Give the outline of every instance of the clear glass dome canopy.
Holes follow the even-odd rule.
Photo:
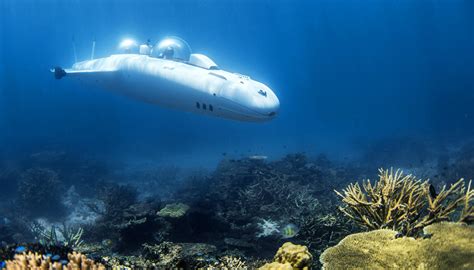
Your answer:
[[[118,51],[119,53],[128,54],[133,54],[138,53],[138,49],[139,49],[138,45],[136,41],[132,39],[125,39],[123,40],[122,40],[118,47]]]
[[[181,61],[189,61],[191,53],[191,49],[187,42],[180,38],[175,36],[166,37],[157,43],[153,48],[152,56],[160,58],[171,59]]]

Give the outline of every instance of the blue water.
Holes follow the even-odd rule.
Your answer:
[[[442,145],[471,139],[474,133],[474,2],[469,0],[419,1],[404,0],[384,1],[319,0],[301,1],[190,1],[55,1],[1,0],[0,6],[0,149],[5,156],[54,148],[101,155],[109,159],[148,159],[166,162],[207,166],[218,160],[223,152],[236,156],[254,154],[277,156],[290,152],[303,151],[310,153],[326,152],[337,157],[352,156],[356,149],[382,138],[409,137]],[[75,39],[79,61],[90,57],[92,39],[97,41],[96,57],[109,56],[123,37],[131,37],[144,41],[150,37],[155,42],[167,35],[176,35],[185,39],[195,52],[207,54],[224,69],[248,75],[270,86],[280,98],[281,108],[278,118],[266,124],[241,123],[160,108],[96,89],[86,89],[64,80],[56,81],[48,70],[54,66],[71,66],[74,61],[72,40]]]

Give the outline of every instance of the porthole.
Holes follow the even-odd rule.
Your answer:
[[[211,105],[209,105],[209,110],[212,111],[213,111],[213,106]]]
[[[207,108],[206,104],[203,104],[202,106],[204,110],[207,110]]]
[[[200,109],[200,103],[198,102],[196,102],[196,108]]]

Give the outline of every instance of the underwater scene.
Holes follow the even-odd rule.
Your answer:
[[[15,270],[40,269],[118,269],[444,269],[474,269],[474,121],[474,0],[177,0],[0,0],[0,269]]]

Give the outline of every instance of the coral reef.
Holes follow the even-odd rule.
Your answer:
[[[63,199],[63,203],[68,210],[68,214],[66,218],[67,223],[72,224],[78,226],[94,224],[101,214],[105,213],[105,203],[97,198],[86,197],[78,193],[75,186],[71,186],[64,195]]]
[[[176,203],[172,204],[167,204],[164,208],[157,212],[157,215],[162,217],[179,218],[185,215],[189,209],[190,208],[188,205],[181,203]]]
[[[103,201],[105,206],[105,212],[101,214],[103,214],[103,219],[110,219],[112,222],[116,217],[121,217],[123,210],[136,203],[138,194],[136,190],[132,186],[121,185],[109,183],[103,183],[99,192],[99,199]]]
[[[448,190],[445,186],[437,193],[433,186],[426,181],[418,180],[414,175],[404,175],[402,171],[385,170],[379,169],[379,180],[373,184],[368,180],[363,182],[363,191],[358,183],[352,184],[345,188],[342,193],[335,191],[342,199],[345,206],[339,208],[343,213],[360,225],[371,230],[389,228],[409,236],[415,235],[425,226],[441,221],[448,221],[460,205],[465,205],[459,221],[468,221],[472,219],[472,207],[470,203],[473,197],[470,182],[466,192],[463,178],[452,185]]]
[[[172,200],[172,196],[176,189],[176,186],[182,182],[183,174],[184,172],[179,168],[175,166],[155,166],[145,165],[145,167],[135,168],[130,169],[124,173],[128,179],[133,179],[129,183],[135,185],[142,197],[158,197],[164,200]]]
[[[397,232],[392,230],[384,229],[361,233],[353,234],[345,238],[336,246],[328,249],[321,255],[320,259],[324,269],[438,269],[474,269],[474,227],[459,223],[448,223],[444,222],[430,225],[424,228],[425,234],[431,237],[417,239],[409,237],[396,238]]]
[[[68,260],[61,261],[57,260],[53,262],[51,256],[48,256],[37,253],[27,252],[29,253],[16,254],[13,260],[7,260],[5,265],[7,270],[28,269],[37,270],[50,269],[54,269],[58,270],[63,269],[70,269],[93,270],[106,270],[105,266],[99,263],[96,263],[92,260],[88,259],[85,255],[78,253],[74,252],[67,255]]]
[[[43,168],[47,168],[56,172],[64,185],[67,187],[75,185],[77,191],[80,195],[85,197],[93,195],[91,192],[95,193],[96,190],[108,176],[109,172],[104,162],[98,160],[87,156],[83,153],[79,153],[70,151],[64,151],[64,149],[55,149],[55,147],[49,147],[51,148],[31,154],[21,162],[24,168],[34,168],[38,167]]]
[[[18,187],[18,197],[17,202],[18,206],[25,215],[29,217],[42,217],[57,218],[63,216],[65,213],[65,209],[61,201],[63,189],[62,188],[62,184],[56,172],[52,170],[44,168],[31,168],[22,174]]]
[[[372,246],[390,244],[406,241],[411,248],[399,251],[424,256],[421,262],[415,261],[415,255],[398,264],[402,266],[447,265],[440,261],[442,250],[436,252],[437,259],[429,260],[428,255],[436,244],[446,250],[454,250],[448,241],[463,245],[458,238],[472,239],[471,233],[464,230],[468,227],[457,224],[437,228],[439,221],[452,220],[473,223],[473,193],[471,182],[457,181],[447,187],[437,188],[411,175],[404,175],[401,171],[381,170],[379,181],[352,184],[341,192],[333,193],[333,189],[340,190],[347,185],[349,179],[367,175],[349,164],[334,162],[322,155],[312,159],[303,154],[291,154],[275,162],[259,156],[234,160],[225,158],[213,173],[196,172],[187,174],[177,168],[150,167],[131,175],[105,175],[106,170],[98,163],[65,156],[60,153],[43,153],[31,158],[33,167],[1,177],[11,178],[21,174],[19,193],[25,192],[24,199],[18,193],[17,208],[9,208],[9,203],[1,202],[0,241],[11,243],[39,241],[34,245],[23,245],[35,261],[34,254],[53,254],[65,260],[72,251],[80,252],[109,269],[158,269],[162,268],[247,269],[300,269],[319,268],[318,261],[311,260],[330,246],[334,246],[346,236],[359,231],[357,224],[369,229],[395,229],[374,231]],[[0,261],[13,261],[18,247],[1,242]],[[30,205],[40,203],[39,196],[62,207],[67,206],[69,212],[62,213],[53,207],[43,212],[41,206],[35,209]],[[446,261],[473,255],[458,249],[458,255],[443,255]],[[61,167],[64,162],[83,166],[70,171]],[[379,265],[390,267],[390,262],[373,259]],[[341,196],[343,200],[342,212],[337,210]],[[160,183],[167,187],[155,192],[152,187],[160,187]],[[64,218],[60,221],[51,220],[57,215]],[[345,215],[356,222],[346,222]],[[33,228],[25,226],[31,223],[34,216]],[[288,239],[297,244],[284,243]],[[403,235],[424,237],[409,238]],[[17,212],[8,209],[24,209]],[[278,253],[272,253],[280,246]]]
[[[248,268],[246,262],[241,259],[241,258],[230,256],[225,256],[218,258],[218,262],[214,262],[211,266],[207,266],[206,269],[221,269],[225,270],[238,269],[246,269]]]
[[[258,269],[299,269],[306,270],[311,269],[312,261],[313,258],[306,246],[296,245],[290,242],[285,242],[279,249],[274,257],[274,262],[266,264]]]
[[[308,246],[316,254],[354,230],[351,224],[345,224],[335,211],[337,197],[329,190],[342,187],[343,180],[358,175],[355,171],[331,162],[324,155],[313,159],[301,154],[289,155],[280,160],[272,161],[258,157],[236,159],[224,159],[213,173],[197,170],[187,173],[175,167],[150,166],[146,168],[141,167],[132,174],[127,169],[109,170],[100,162],[62,151],[42,151],[29,156],[15,174],[23,184],[19,190],[17,205],[31,213],[13,212],[7,202],[1,202],[0,213],[7,213],[9,224],[0,224],[0,241],[13,242],[29,242],[38,241],[46,245],[72,245],[76,249],[98,256],[105,256],[113,251],[127,257],[141,252],[143,244],[155,245],[165,242],[203,242],[215,246],[232,258],[239,258],[249,264],[244,257],[257,256],[264,258],[273,256],[271,250],[280,245],[282,238],[290,238]],[[59,229],[62,222],[74,230],[66,234],[72,236],[79,232],[77,228],[82,228],[80,241],[75,244],[77,238],[63,237]],[[59,210],[52,206],[43,209],[43,204],[35,198],[54,199],[54,205],[59,206]],[[223,254],[218,254],[207,264],[226,263]],[[31,231],[31,225],[33,221],[46,220],[42,227]],[[265,232],[262,220],[271,221],[272,229]],[[148,190],[153,197],[148,198],[136,191]],[[292,233],[284,235],[284,228],[291,228]],[[167,186],[163,190],[153,191],[162,186]],[[80,243],[85,246],[76,247]]]
[[[146,256],[122,256],[116,255],[112,257],[107,257],[102,258],[102,262],[106,265],[108,269],[208,269],[217,270],[226,269],[230,270],[237,269],[257,269],[256,265],[261,265],[261,262],[256,261],[248,263],[240,257],[232,255],[224,255],[218,257],[212,254],[193,251],[194,252],[187,252],[186,249],[193,246],[195,244],[174,244],[169,242],[162,246],[166,249],[161,249],[162,247],[159,247],[155,254],[150,257]]]
[[[153,235],[155,231],[159,231],[160,227],[155,225],[155,205],[146,203],[138,203],[136,190],[132,187],[108,183],[104,183],[98,196],[104,205],[104,211],[97,209],[99,217],[94,224],[88,226],[84,226],[84,231],[88,238],[84,240],[91,240],[100,242],[106,239],[114,239],[113,247],[119,250],[126,250],[139,248],[144,242],[154,238]]]
[[[177,192],[177,199],[191,205],[193,211],[187,217],[193,233],[190,237],[216,239],[214,244],[219,245],[224,238],[228,249],[237,247],[249,254],[259,254],[263,256],[273,256],[269,251],[274,247],[281,244],[281,239],[286,237],[280,231],[292,223],[297,232],[292,239],[300,242],[311,248],[317,254],[330,245],[337,243],[346,234],[354,231],[353,225],[343,221],[335,210],[338,202],[337,197],[330,192],[333,188],[342,187],[342,180],[358,174],[354,171],[331,163],[323,156],[311,159],[302,154],[293,154],[276,161],[247,158],[237,160],[227,159],[223,160],[215,171],[196,188],[195,182],[192,183],[195,189],[188,188],[183,192]],[[192,192],[192,196],[187,195]]]
[[[154,265],[167,268],[181,268],[192,269],[197,267],[201,267],[213,261],[217,250],[215,246],[206,244],[192,243],[179,243],[163,242],[157,245],[152,245],[144,244],[144,257],[154,262]]]
[[[143,203],[139,204],[134,204],[129,206],[112,218],[106,216],[100,217],[94,225],[84,227],[88,240],[93,241],[101,242],[105,241],[110,242],[109,246],[114,250],[126,253],[140,248],[143,243],[158,242],[165,240],[164,238],[168,233],[170,229],[170,224],[166,222],[163,218],[156,216],[156,206],[152,203]]]

